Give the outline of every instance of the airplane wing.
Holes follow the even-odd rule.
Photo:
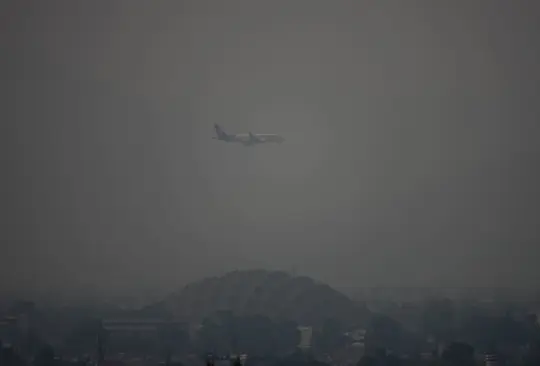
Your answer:
[[[251,142],[265,142],[259,138],[253,134],[254,133],[249,132],[249,137]]]

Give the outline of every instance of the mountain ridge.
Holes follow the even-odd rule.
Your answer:
[[[369,311],[347,296],[326,284],[305,276],[294,276],[282,271],[254,270],[236,270],[220,276],[208,277],[186,285],[181,289],[169,295],[162,301],[154,305],[161,308],[171,314],[175,319],[192,322],[201,321],[219,311],[229,311],[239,316],[263,315],[272,319],[291,320],[303,325],[320,325],[330,318],[349,324],[354,323],[361,323],[369,316]]]

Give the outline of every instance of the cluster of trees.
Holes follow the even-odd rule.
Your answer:
[[[24,362],[20,354],[19,354],[11,347],[4,347],[2,342],[0,339],[0,365],[4,365],[23,366]]]
[[[401,351],[412,348],[411,344],[415,339],[417,342],[420,337],[406,330],[399,322],[388,316],[382,314],[378,314],[373,316],[365,327],[366,331],[364,342],[367,347],[371,349],[387,348],[396,351]],[[342,323],[335,319],[327,319],[323,324],[321,328],[315,331],[313,338],[312,346],[317,352],[330,353],[334,350],[345,347],[351,343],[351,339],[346,334],[352,327]]]
[[[417,357],[405,359],[401,358],[394,354],[386,352],[384,349],[378,349],[363,356],[357,364],[357,366],[476,366],[485,365],[484,360],[478,360],[475,356],[475,350],[473,346],[463,342],[451,342],[444,350],[441,355],[428,360],[423,360]],[[529,351],[523,358],[505,363],[503,359],[499,359],[501,365],[526,366],[536,366],[540,365],[540,344],[531,347]]]
[[[472,304],[457,304],[447,299],[433,299],[425,302],[420,310],[420,317],[414,331],[407,329],[391,317],[381,314],[375,315],[368,324],[365,343],[369,352],[361,361],[359,366],[374,365],[423,365],[428,361],[410,360],[406,363],[394,355],[399,354],[408,354],[413,358],[419,355],[421,350],[425,351],[429,350],[437,354],[436,349],[438,344],[448,344],[445,350],[430,363],[437,365],[475,365],[475,354],[495,353],[502,359],[506,359],[507,364],[520,365],[540,365],[540,327],[536,315],[532,314],[527,315],[523,309],[488,309]],[[432,340],[431,346],[425,341]],[[385,352],[390,349],[393,353]]]
[[[449,345],[443,352],[440,357],[425,361],[418,358],[406,359],[401,358],[395,354],[386,352],[384,349],[380,348],[363,356],[358,363],[357,366],[475,366],[476,364],[474,348],[466,343],[454,342]]]
[[[26,366],[29,362],[13,347],[3,347],[1,340],[0,342],[0,365],[13,366]],[[38,349],[36,351],[32,358],[33,358],[33,366],[59,366],[57,361],[55,358],[55,351],[50,345],[44,344]]]
[[[368,352],[359,365],[400,365],[405,363],[395,355],[407,354],[413,357],[426,350],[426,339],[433,338],[433,352],[439,342],[449,345],[436,361],[448,365],[473,365],[474,353],[495,352],[509,357],[514,352],[527,357],[519,359],[520,365],[540,365],[540,326],[536,316],[519,309],[487,310],[475,304],[459,304],[447,299],[431,299],[416,309],[416,326],[406,327],[390,316],[375,313],[364,327],[366,331],[364,343]],[[192,342],[185,331],[172,328],[163,328],[158,339],[127,340],[118,347],[125,351],[129,349],[150,353],[168,354],[174,348],[182,347],[203,353],[226,354],[241,352],[248,353],[251,360],[261,359],[272,360],[272,365],[313,364],[314,359],[306,359],[300,354],[295,353],[300,340],[300,334],[295,322],[277,321],[263,315],[237,315],[229,311],[218,311],[205,319],[196,339]],[[65,348],[57,350],[63,354],[67,351],[74,354],[83,354],[96,348],[96,336],[101,330],[100,323],[94,311],[79,309],[63,309],[57,313],[49,311],[40,315],[41,328],[51,330],[55,339],[63,339]],[[351,339],[344,334],[354,326],[335,319],[327,319],[313,334],[312,344],[315,353],[331,353],[348,345]],[[32,330],[20,342],[25,355],[33,355],[42,366],[51,361],[51,354],[38,334]],[[15,363],[16,355],[5,354],[4,358],[8,357]],[[419,359],[409,364],[423,364]]]
[[[211,352],[215,354],[228,354],[236,352],[240,350],[254,357],[265,357],[278,355],[291,352],[295,349],[298,344],[300,337],[297,325],[293,322],[276,322],[264,316],[236,316],[230,312],[222,311],[204,320],[197,339],[197,344],[201,352]]]
[[[535,314],[524,315],[524,311],[513,312],[512,309],[500,310],[494,316],[492,312],[473,304],[458,305],[447,299],[428,301],[423,308],[422,329],[424,334],[433,336],[436,340],[448,342],[457,339],[464,341],[483,351],[505,347],[514,348],[540,342],[540,326]]]
[[[335,319],[327,319],[322,325],[321,329],[315,331],[313,335],[312,343],[312,347],[320,352],[326,353],[343,346],[348,342],[348,338],[344,335],[347,329],[344,324]]]
[[[364,341],[367,353],[359,365],[421,365],[430,363],[419,359],[422,353],[432,353],[434,360],[429,362],[438,365],[475,365],[475,356],[487,353],[497,353],[500,360],[505,359],[507,364],[522,365],[540,365],[540,327],[537,317],[532,314],[528,315],[524,309],[506,309],[499,304],[499,308],[486,308],[470,303],[457,304],[447,299],[430,299],[410,314],[412,318],[406,319],[409,329],[390,316],[383,314],[374,314],[364,327],[366,331]],[[344,347],[351,341],[343,336],[348,327],[335,320],[328,320],[314,336],[314,347],[316,351],[327,352]],[[409,360],[406,364],[399,355],[409,355]],[[438,346],[443,344],[448,345],[442,354]]]

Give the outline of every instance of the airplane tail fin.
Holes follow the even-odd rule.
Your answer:
[[[228,137],[228,136],[224,131],[218,124],[214,124],[214,127],[216,131],[217,137],[220,139],[226,140]]]

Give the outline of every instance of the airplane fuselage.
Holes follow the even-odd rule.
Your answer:
[[[212,138],[215,139],[227,142],[240,143],[246,146],[251,146],[256,144],[273,142],[272,143],[284,143],[284,138],[277,134],[255,134],[251,133],[239,134],[228,134],[223,131],[220,126],[216,125],[215,126],[217,136]]]

